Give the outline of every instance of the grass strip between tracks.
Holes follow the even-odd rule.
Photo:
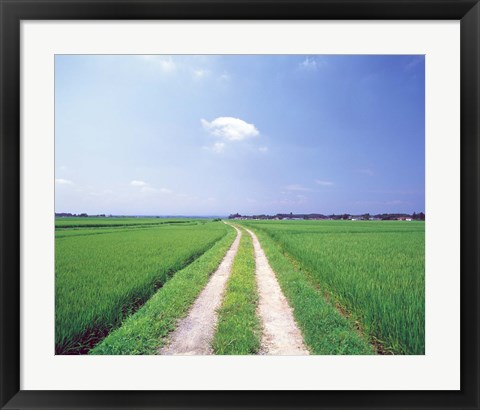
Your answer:
[[[256,312],[258,297],[255,275],[255,264],[254,251],[251,237],[243,230],[241,242],[234,262],[221,307],[219,311],[217,330],[213,342],[213,347],[215,354],[226,355],[242,355],[255,354],[260,347],[261,327]]]

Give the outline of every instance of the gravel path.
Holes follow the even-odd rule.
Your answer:
[[[239,246],[241,235],[240,230],[234,227],[237,232],[237,236],[218,268],[212,275],[209,281],[194,303],[188,315],[180,321],[176,329],[170,336],[169,343],[159,350],[159,354],[164,355],[208,355],[213,353],[211,346],[211,342],[213,338],[218,317],[217,310],[221,304],[227,281],[230,275],[232,264]]]
[[[251,231],[247,229],[253,240],[256,264],[256,276],[259,295],[258,313],[260,317],[263,327],[260,354],[269,355],[308,355],[309,353],[305,345],[300,331],[294,319],[292,311],[279,285],[274,272],[270,266],[265,254],[255,234]]]

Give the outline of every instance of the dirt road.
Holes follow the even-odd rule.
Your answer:
[[[213,353],[211,346],[211,342],[213,338],[218,318],[216,310],[220,307],[228,278],[229,278],[233,261],[237,252],[239,246],[241,235],[241,231],[236,228],[237,236],[218,268],[212,275],[209,281],[194,303],[187,316],[180,321],[176,329],[169,337],[169,343],[159,350],[159,354],[164,355],[208,355]]]
[[[265,254],[255,234],[251,231],[247,229],[253,240],[256,264],[256,277],[259,295],[258,313],[260,317],[263,327],[260,354],[271,355],[308,355],[309,353],[304,343],[302,335],[294,319],[292,310],[289,305],[279,285],[274,272],[270,266]]]

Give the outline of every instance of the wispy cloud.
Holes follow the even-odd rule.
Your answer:
[[[387,205],[396,205],[407,204],[409,203],[401,200],[391,200],[393,201],[388,201],[384,203]]]
[[[284,198],[270,202],[272,203],[269,204],[274,205],[288,206],[301,205],[307,203],[308,199],[309,198],[303,195],[299,195],[294,198]]]
[[[299,64],[299,68],[302,70],[309,71],[315,71],[325,65],[325,62],[321,60],[317,57],[307,57]]]
[[[223,152],[226,144],[223,142],[217,142],[213,144],[212,149],[214,152],[219,153]]]
[[[292,184],[285,186],[284,189],[290,191],[307,192],[311,192],[312,190],[312,189],[305,187],[299,184]]]
[[[140,187],[144,187],[148,185],[145,181],[137,180],[132,180],[130,183],[130,185]]]
[[[162,71],[166,73],[170,73],[174,72],[177,68],[176,64],[171,57],[167,56],[155,55],[143,55],[141,56],[140,56],[143,60],[151,63],[154,64],[159,67]]]
[[[155,193],[168,194],[172,194],[173,192],[172,190],[164,187],[158,189],[152,186],[148,183],[144,181],[140,180],[134,180],[130,182],[130,185],[139,188],[141,193],[150,194]]]
[[[424,61],[424,56],[412,56],[412,58],[406,63],[404,67],[406,71],[410,71],[414,69],[417,66]]]
[[[227,73],[225,72],[223,73],[217,78],[221,81],[228,82],[231,78],[231,76]]]
[[[332,186],[335,184],[331,181],[319,180],[317,180],[315,181],[317,185],[324,186]]]
[[[423,191],[411,189],[397,189],[399,190],[391,189],[387,189],[383,190],[373,190],[367,191],[365,192],[379,194],[402,195],[409,196],[423,194]]]
[[[263,147],[259,147],[258,150],[263,153],[267,152],[268,151],[268,147],[266,146],[261,146]]]
[[[385,206],[398,205],[408,205],[411,203],[407,201],[398,200],[384,201],[368,201],[364,200],[362,201],[355,201],[354,204],[357,205],[366,205],[370,206],[377,205]]]
[[[205,130],[206,130],[213,136],[224,139],[228,141],[239,141],[258,136],[259,132],[255,125],[246,122],[240,119],[231,117],[219,117],[210,122],[204,119],[201,119],[201,123]]]
[[[157,189],[154,188],[150,186],[142,186],[140,190],[143,193],[153,193],[157,192]]]
[[[358,173],[370,176],[373,176],[374,174],[373,170],[369,169],[358,169],[357,171]]]
[[[55,183],[59,185],[71,185],[74,183],[71,181],[66,179],[62,179],[58,178],[60,179],[55,179]]]
[[[199,79],[205,77],[208,73],[208,71],[204,69],[194,69],[193,72],[193,77]]]

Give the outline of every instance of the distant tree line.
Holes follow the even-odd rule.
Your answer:
[[[74,214],[76,213],[55,213],[55,217],[106,217],[106,215],[105,214],[93,215],[89,215],[86,213]]]
[[[308,214],[295,214],[291,213],[287,214],[281,213],[274,215],[258,214],[260,215],[242,215],[238,213],[230,214],[228,218],[231,219],[247,219],[270,220],[346,220],[418,220],[425,221],[425,214],[422,212],[418,213],[414,212],[412,214],[400,213],[386,213],[371,215],[368,213],[358,215],[348,214],[335,214],[327,215],[314,213]]]

